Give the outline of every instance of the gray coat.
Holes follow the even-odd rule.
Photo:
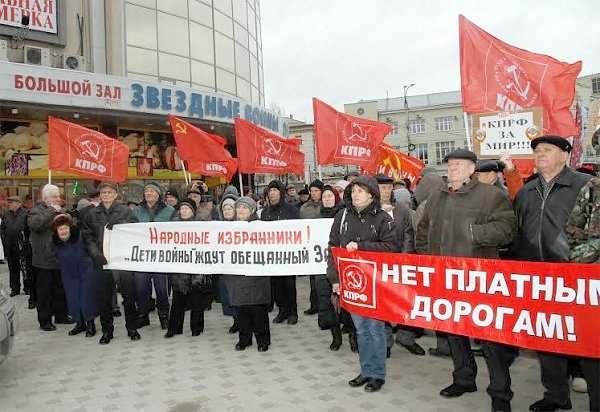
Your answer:
[[[30,240],[32,251],[32,266],[44,269],[58,269],[60,268],[58,259],[51,246],[52,238],[54,232],[52,226],[53,219],[58,213],[55,208],[48,206],[44,203],[40,202],[31,210],[27,219],[27,224],[30,230]]]

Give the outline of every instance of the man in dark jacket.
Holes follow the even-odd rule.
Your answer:
[[[113,273],[109,270],[103,270],[103,266],[108,263],[103,253],[103,238],[105,228],[111,231],[115,224],[138,222],[136,218],[128,207],[116,201],[118,195],[116,183],[108,182],[102,182],[99,186],[101,203],[96,207],[90,210],[83,220],[82,234],[87,251],[93,261],[98,276],[99,290],[99,296],[98,300],[102,333],[99,343],[103,345],[108,344],[113,338],[114,327],[113,323],[112,298],[115,288]],[[128,335],[133,342],[141,338],[136,329],[135,288],[134,274],[120,270],[121,290],[125,312],[125,324]]]
[[[498,246],[511,243],[516,227],[516,219],[509,200],[497,187],[480,183],[473,176],[477,159],[475,153],[463,149],[459,149],[448,154],[444,160],[448,163],[448,182],[433,191],[426,204],[423,215],[418,225],[416,240],[417,252],[421,254],[486,258],[498,258]],[[490,384],[487,390],[492,399],[492,410],[497,411],[510,411],[510,404],[513,394],[510,388],[509,353],[505,346],[498,343],[482,341],[482,347],[490,374]],[[467,392],[475,392],[477,388],[475,382],[477,368],[470,345],[469,337],[448,334],[451,353],[454,364],[453,384],[441,390],[440,395],[449,398],[460,396]]]
[[[36,280],[38,320],[43,331],[52,331],[57,329],[52,322],[52,316],[54,313],[56,323],[71,323],[68,318],[65,294],[60,276],[58,259],[51,248],[51,241],[53,234],[52,221],[55,215],[62,212],[60,204],[61,200],[58,186],[48,184],[42,188],[42,202],[38,203],[30,212],[27,221],[30,232],[30,240],[32,251],[32,264]]]
[[[312,182],[309,186],[310,199],[300,206],[299,213],[300,219],[316,219],[321,217],[320,214],[322,203],[321,198],[324,186],[323,182],[317,179]],[[316,275],[309,275],[310,283],[310,293],[309,297],[310,305],[309,309],[304,311],[304,315],[313,315],[318,313],[318,297],[316,283]]]
[[[297,310],[297,303],[296,280],[295,276],[277,276],[271,278],[275,303],[279,308],[279,313],[273,320],[274,323],[282,323],[286,318],[289,324],[296,324],[298,319]],[[266,221],[273,221],[295,219],[299,219],[299,209],[285,201],[285,187],[282,182],[276,180],[272,180],[267,187],[268,191],[269,205],[261,212],[261,220]]]
[[[567,166],[568,157],[572,146],[566,139],[556,136],[542,136],[530,142],[534,152],[535,165],[538,171],[537,176],[528,182],[517,194],[514,207],[518,217],[519,227],[511,253],[514,258],[522,260],[552,262],[570,262],[579,260],[572,257],[572,253],[577,251],[577,243],[572,241],[565,229],[571,214],[578,215],[577,210],[583,211],[577,201],[578,197],[584,197],[586,188],[591,176],[574,171]],[[571,409],[570,392],[567,380],[567,365],[569,357],[554,353],[538,352],[541,368],[541,378],[546,391],[543,398],[529,406],[531,411],[554,411],[558,409]],[[599,411],[599,387],[598,376],[600,368],[598,359],[579,358],[584,376],[588,382],[590,398],[590,410]]]
[[[21,286],[21,268],[20,261],[22,256],[20,251],[19,242],[25,235],[27,228],[27,219],[28,213],[27,209],[22,206],[22,202],[20,196],[12,196],[7,199],[8,209],[2,216],[2,222],[0,225],[0,235],[9,271],[9,278],[11,291],[10,296],[15,296],[20,294]]]
[[[286,201],[294,206],[299,208],[301,206],[301,202],[299,197],[297,193],[297,189],[295,185],[293,184],[289,184],[286,188]]]
[[[136,293],[138,308],[138,327],[143,327],[150,324],[149,317],[150,306],[153,283],[156,296],[156,303],[161,329],[166,330],[168,326],[169,306],[168,290],[167,286],[168,280],[166,275],[162,273],[137,273],[133,274],[136,284]],[[135,216],[139,222],[164,222],[173,220],[175,213],[175,209],[163,201],[163,189],[159,183],[155,181],[147,181],[144,186],[144,199],[134,211]]]

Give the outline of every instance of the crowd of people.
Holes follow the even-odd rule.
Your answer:
[[[204,313],[214,301],[221,303],[223,314],[234,318],[229,332],[240,334],[235,350],[246,350],[255,338],[258,352],[266,352],[271,344],[269,310],[278,309],[271,323],[298,323],[296,276],[267,277],[222,275],[148,273],[104,270],[103,233],[119,223],[210,220],[239,221],[334,218],[328,246],[345,247],[349,252],[360,250],[499,259],[507,258],[530,261],[600,263],[600,178],[568,167],[571,144],[559,136],[543,136],[531,142],[537,172],[524,181],[508,155],[496,160],[478,160],[475,153],[461,148],[446,155],[447,175],[443,177],[434,167],[426,167],[415,184],[408,179],[393,179],[383,174],[372,176],[352,174],[330,186],[317,179],[304,190],[273,179],[259,199],[246,189],[241,196],[236,187],[228,185],[219,202],[203,181],[197,181],[181,196],[176,188],[165,188],[156,181],[145,181],[141,203],[120,203],[116,184],[104,181],[79,202],[75,216],[62,210],[59,188],[49,184],[43,188],[41,201],[30,210],[23,207],[19,196],[8,197],[9,208],[2,217],[1,232],[9,270],[12,295],[20,294],[22,272],[25,291],[30,296],[30,308],[36,308],[41,331],[54,331],[56,323],[75,323],[68,335],[96,336],[95,317],[100,317],[101,335],[99,344],[109,344],[114,336],[113,318],[121,315],[117,297],[121,295],[127,336],[133,341],[141,340],[140,329],[150,324],[149,312],[155,309],[166,339],[183,333],[185,310],[190,309],[190,327],[193,337],[204,333]],[[417,357],[427,354],[417,341],[424,331],[413,327],[392,324],[347,312],[339,307],[339,275],[329,255],[327,273],[310,277],[310,306],[303,314],[316,315],[318,328],[331,331],[331,351],[339,350],[346,332],[351,350],[358,353],[361,373],[348,383],[372,393],[380,390],[385,383],[387,359],[394,342]],[[455,365],[451,384],[439,392],[442,397],[453,398],[477,390],[475,355],[483,355],[490,373],[489,393],[494,411],[509,411],[512,397],[510,366],[518,354],[518,348],[480,339],[472,349],[470,337],[436,332],[437,347],[428,349],[431,356],[449,356]],[[590,411],[600,410],[600,360],[540,352],[541,380],[546,390],[543,397],[529,406],[531,411],[571,410],[569,377],[577,389],[589,392]]]

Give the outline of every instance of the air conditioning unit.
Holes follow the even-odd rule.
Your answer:
[[[0,40],[0,61],[8,61],[8,57],[7,53],[8,45],[6,40]]]
[[[63,54],[63,69],[72,70],[87,71],[87,61],[85,57],[78,55]]]
[[[49,49],[35,46],[24,46],[24,63],[27,64],[42,66],[47,67],[51,67],[51,57]]]

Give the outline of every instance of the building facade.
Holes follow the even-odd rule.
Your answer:
[[[122,186],[123,196],[139,201],[144,179],[156,179],[167,185],[182,185],[183,173],[166,114],[178,116],[206,130],[227,138],[229,151],[235,156],[234,119],[240,117],[283,135],[288,135],[287,119],[265,109],[259,0],[49,0],[41,1],[15,0],[0,3],[0,162],[0,183],[3,195],[33,196],[48,179],[47,160],[48,150],[47,117],[51,115],[98,130],[127,144],[130,149],[128,183]],[[91,188],[94,182],[63,173],[52,173],[52,182],[60,186],[67,202]],[[224,183],[220,178],[209,179],[209,185]]]

